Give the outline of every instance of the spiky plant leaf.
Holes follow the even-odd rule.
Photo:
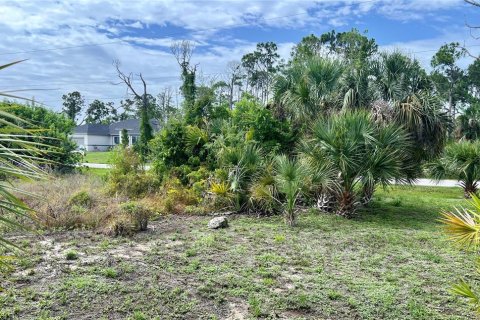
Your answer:
[[[480,302],[479,296],[472,290],[471,286],[462,279],[461,281],[453,286],[451,290],[452,293],[463,297],[468,298],[470,303],[476,305],[478,309],[478,307]]]

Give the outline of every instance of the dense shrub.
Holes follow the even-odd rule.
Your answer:
[[[160,176],[163,176],[170,168],[180,166],[187,163],[189,157],[186,146],[186,128],[185,124],[175,118],[167,124],[165,128],[160,131],[150,143],[153,156],[153,164],[155,172]]]
[[[313,176],[317,182],[318,195],[322,196],[326,194],[335,202],[335,212],[341,216],[351,217],[361,204],[368,204],[372,198],[375,188],[379,185],[386,186],[396,179],[407,181],[413,166],[419,164],[411,163],[412,143],[411,139],[403,129],[393,124],[387,125],[378,125],[369,113],[363,112],[343,112],[320,120],[314,126],[312,136],[304,141],[301,148],[305,163],[313,169]]]
[[[237,126],[239,130],[245,133],[246,139],[255,141],[259,143],[265,151],[280,150],[287,150],[292,148],[294,144],[294,136],[291,125],[287,122],[282,122],[273,117],[272,113],[251,96],[245,95],[242,99],[235,104],[235,108],[232,112],[231,118],[233,125]]]
[[[147,230],[149,218],[151,217],[151,212],[146,207],[139,203],[134,201],[129,201],[121,204],[121,208],[122,212],[126,214],[134,223],[137,230],[142,231]]]
[[[113,152],[111,161],[112,165],[112,168],[107,177],[107,189],[109,193],[129,198],[139,198],[153,191],[157,185],[155,177],[144,170],[140,157],[132,148],[116,148]]]

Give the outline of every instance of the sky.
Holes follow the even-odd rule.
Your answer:
[[[347,31],[356,28],[361,31],[368,30],[368,37],[374,37],[382,50],[398,49],[415,57],[428,69],[432,55],[443,44],[455,41],[469,48],[472,54],[480,54],[480,31],[474,35],[465,24],[480,25],[480,9],[458,0],[365,0],[339,1],[333,0],[311,1],[243,1],[125,0],[97,1],[84,0],[70,1],[22,0],[10,1],[0,0],[0,65],[25,58],[29,60],[1,71],[0,91],[26,89],[21,95],[36,100],[57,111],[61,110],[62,94],[79,90],[88,104],[95,99],[117,103],[126,98],[126,87],[119,83],[112,61],[119,60],[124,73],[142,74],[147,81],[149,93],[156,95],[165,88],[177,89],[180,84],[179,68],[170,50],[171,43],[178,40],[191,40],[195,45],[192,63],[198,64],[199,81],[206,83],[226,78],[226,65],[232,61],[239,61],[243,55],[253,51],[258,42],[276,41],[282,58],[288,59],[292,46],[309,34],[319,35],[330,30]],[[465,58],[460,62],[464,67],[472,62],[472,58]]]

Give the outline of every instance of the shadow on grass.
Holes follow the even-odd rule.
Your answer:
[[[384,190],[380,190],[376,193],[373,201],[369,207],[359,210],[357,217],[354,220],[359,222],[370,223],[374,225],[387,225],[392,228],[421,229],[430,229],[438,227],[439,223],[437,221],[442,211],[454,209],[454,207],[467,206],[468,204],[463,197],[463,191],[459,188],[429,187],[418,187],[397,186]]]

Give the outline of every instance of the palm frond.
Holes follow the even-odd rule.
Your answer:
[[[480,300],[477,294],[471,289],[470,285],[463,280],[461,280],[461,281],[453,286],[451,290],[452,293],[469,299],[470,302],[478,307]]]
[[[442,217],[438,220],[445,225],[445,229],[448,235],[450,240],[457,244],[468,248],[470,247],[477,248],[480,243],[480,224],[479,222],[480,216],[471,210],[455,208],[455,212],[442,212]]]

